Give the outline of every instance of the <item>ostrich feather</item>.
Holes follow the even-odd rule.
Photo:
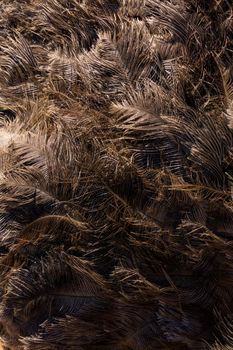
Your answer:
[[[0,342],[5,350],[50,350],[228,350],[232,349],[233,197],[232,69],[233,7],[229,0],[165,0],[95,0],[13,0],[2,0],[0,4]]]

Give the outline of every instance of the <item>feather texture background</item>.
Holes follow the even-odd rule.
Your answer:
[[[233,302],[233,210],[232,183],[233,177],[232,98],[233,4],[226,0],[165,0],[95,0],[2,0],[0,4],[0,267],[0,336],[3,349],[31,350],[153,350],[157,349],[198,350],[233,350],[232,332]]]

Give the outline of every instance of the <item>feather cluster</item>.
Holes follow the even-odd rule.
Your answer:
[[[0,260],[0,338],[4,349],[36,350],[233,350],[233,132],[232,106],[233,94],[233,6],[230,0],[37,0],[1,0],[0,7]]]

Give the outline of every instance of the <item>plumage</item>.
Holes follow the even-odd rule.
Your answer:
[[[199,350],[233,350],[232,322],[233,308],[233,194],[233,100],[232,76],[233,42],[233,6],[229,0],[165,0],[95,0],[2,0],[0,4],[0,341],[4,350]]]

